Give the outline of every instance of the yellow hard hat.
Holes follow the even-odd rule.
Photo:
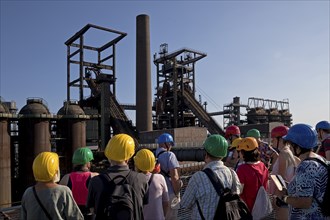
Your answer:
[[[239,144],[243,139],[241,138],[236,138],[231,144],[230,149],[233,148],[237,148]]]
[[[254,137],[247,137],[242,140],[241,141],[238,145],[237,149],[238,151],[242,150],[249,151],[256,150],[254,149],[258,148],[258,143]]]
[[[38,154],[36,158],[34,159],[32,169],[33,167],[33,172],[35,180],[41,182],[48,182],[54,180],[55,175],[58,174],[59,168],[59,159],[58,154],[51,152],[43,152],[39,154]]]
[[[155,157],[153,153],[150,150],[146,149],[141,149],[141,150],[137,152],[136,156],[134,157],[134,161],[135,165],[139,170],[143,171],[152,172],[155,167]]]
[[[106,147],[105,152],[105,156],[109,159],[115,161],[124,161],[129,159],[133,156],[135,149],[135,145],[134,141],[132,137],[126,134],[117,134],[110,139]]]

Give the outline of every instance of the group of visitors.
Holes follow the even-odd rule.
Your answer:
[[[225,133],[226,141],[221,135],[210,135],[204,143],[206,165],[204,169],[210,168],[222,182],[224,186],[239,194],[241,198],[246,204],[252,214],[256,200],[259,194],[261,185],[271,195],[276,196],[276,203],[272,203],[275,211],[275,219],[329,219],[329,216],[325,216],[321,206],[325,195],[328,178],[327,168],[322,163],[327,164],[330,156],[330,122],[321,120],[315,127],[305,124],[296,124],[289,128],[285,126],[277,126],[271,130],[271,146],[261,140],[260,132],[256,129],[251,129],[246,133],[245,138],[241,138],[240,129],[234,125],[228,127]],[[220,198],[216,193],[210,181],[202,171],[198,171],[191,178],[182,199],[182,206],[191,210],[191,219],[213,219]],[[279,191],[269,175],[279,175],[284,179],[286,185]],[[230,174],[228,167],[235,171],[234,174]],[[264,203],[266,209],[267,202]]]
[[[182,185],[178,172],[179,164],[174,153],[170,151],[174,143],[173,137],[169,133],[164,133],[158,139],[159,146],[155,152],[158,156],[157,160],[160,164],[161,173],[153,173],[156,162],[156,158],[153,152],[147,149],[141,149],[136,154],[134,139],[126,134],[119,134],[112,137],[109,141],[104,152],[111,166],[103,173],[90,172],[91,162],[94,158],[91,150],[87,147],[78,148],[73,154],[72,161],[74,167],[72,172],[63,176],[60,182],[59,156],[53,152],[41,152],[35,159],[33,165],[33,172],[37,184],[27,189],[22,198],[21,219],[107,219],[133,219],[160,220],[177,218],[178,208],[170,204],[176,202],[179,206],[180,198],[180,189]],[[130,159],[134,159],[135,170],[130,170],[128,164]],[[128,200],[127,205],[124,200]]]
[[[58,154],[51,152],[41,152],[35,159],[32,167],[36,185],[28,188],[22,198],[21,219],[160,219],[178,219],[178,206],[191,212],[191,219],[213,219],[215,215],[218,204],[221,200],[206,172],[198,171],[191,176],[184,194],[180,196],[181,183],[179,171],[179,163],[171,148],[175,145],[172,135],[165,133],[158,137],[158,148],[153,152],[147,149],[142,149],[135,153],[136,146],[133,138],[126,134],[120,134],[113,136],[109,141],[104,152],[111,166],[103,173],[96,173],[90,171],[93,154],[89,148],[83,147],[76,150],[73,155],[72,161],[74,165],[73,172],[63,176],[60,182],[59,161]],[[256,129],[251,129],[242,138],[239,127],[233,125],[226,128],[225,137],[218,134],[209,135],[203,144],[205,165],[204,169],[210,169],[220,181],[222,185],[233,193],[238,194],[252,214],[261,186],[270,194],[276,196],[276,201],[273,205],[277,219],[328,219],[323,215],[320,205],[323,200],[328,179],[328,170],[318,160],[326,162],[330,156],[330,123],[326,121],[320,121],[315,128],[306,124],[296,124],[289,128],[285,126],[277,126],[271,130],[271,145],[261,140],[260,132]],[[279,189],[269,176],[280,175],[288,185]],[[130,159],[134,160],[135,170],[130,170],[128,164]],[[156,163],[160,165],[158,172],[154,172]]]

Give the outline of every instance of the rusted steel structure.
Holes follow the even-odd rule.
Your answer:
[[[136,131],[131,122],[126,115],[116,98],[116,48],[116,44],[126,36],[126,33],[92,24],[88,24],[80,30],[64,43],[67,45],[67,101],[72,100],[71,89],[78,88],[79,92],[79,104],[83,110],[88,109],[90,110],[85,112],[97,112],[97,116],[91,118],[97,120],[99,137],[99,142],[101,149],[104,149],[112,133],[128,133],[129,135],[136,136]],[[86,38],[86,34],[93,31],[103,31],[103,33],[108,34],[113,38],[111,41],[102,42],[100,46],[93,46],[85,44]],[[78,66],[78,72],[74,72],[72,66]],[[91,54],[96,55],[96,60],[91,60]],[[89,94],[88,98],[85,96],[87,91]]]
[[[193,126],[203,126],[207,127],[210,133],[224,134],[222,129],[195,98],[195,68],[196,62],[207,56],[205,53],[186,48],[180,49],[171,53],[168,53],[168,45],[163,43],[160,47],[159,56],[154,55],[154,63],[157,68],[157,77],[156,98],[154,103],[156,112],[154,121],[155,129],[175,128]]]
[[[58,118],[56,126],[57,132],[56,136],[57,138],[56,145],[56,149],[59,154],[62,155],[61,160],[61,171],[65,173],[71,172],[72,168],[72,164],[71,159],[72,161],[73,152],[78,148],[86,146],[86,121],[90,117],[84,113],[83,109],[79,106],[77,102],[71,101],[69,102],[65,102],[62,108],[58,111],[57,116]]]
[[[50,112],[45,101],[39,98],[32,98],[27,100],[27,104],[21,109],[19,113],[21,116],[18,121],[19,125],[19,149],[18,153],[19,157],[19,171],[18,175],[19,185],[18,194],[21,195],[27,187],[32,185],[35,183],[34,176],[32,170],[32,164],[35,157],[40,153],[46,151],[51,151],[51,141],[50,126],[50,122],[53,118],[53,116]]]
[[[9,121],[12,116],[6,106],[4,105],[0,102],[0,153],[1,151],[0,158],[0,178],[1,182],[0,193],[0,208],[3,208],[11,206],[11,159],[10,144],[11,146],[10,137],[10,121]]]

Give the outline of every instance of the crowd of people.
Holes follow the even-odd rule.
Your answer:
[[[27,188],[22,197],[21,219],[120,219],[173,220],[178,219],[178,208],[186,209],[191,215],[190,219],[213,219],[219,202],[221,199],[204,171],[196,171],[191,177],[183,195],[179,195],[182,185],[179,170],[180,166],[176,156],[171,150],[175,145],[172,135],[165,133],[158,137],[158,147],[154,152],[143,148],[136,152],[135,140],[127,134],[115,134],[109,141],[104,152],[111,166],[103,173],[91,172],[91,163],[94,158],[91,150],[87,147],[78,148],[72,156],[73,172],[64,175],[60,181],[59,156],[53,152],[43,152],[37,155],[32,166],[34,177],[36,182],[34,186]],[[329,219],[322,211],[320,205],[323,200],[328,179],[328,170],[319,161],[326,163],[330,160],[330,122],[321,120],[315,127],[305,124],[296,124],[289,128],[283,125],[273,128],[270,133],[271,145],[263,141],[260,132],[255,128],[242,135],[238,126],[232,125],[226,128],[225,137],[218,134],[209,135],[203,143],[205,168],[210,169],[221,182],[223,187],[240,196],[252,214],[261,186],[271,195],[275,219]],[[274,175],[282,177],[286,184],[281,188],[270,177]],[[130,169],[128,164],[131,159],[134,163],[135,169]]]

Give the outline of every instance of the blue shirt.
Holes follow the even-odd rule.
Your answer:
[[[169,151],[167,151],[163,148],[160,148],[160,147],[156,149],[156,157],[160,152],[164,151],[166,151],[158,156],[158,161],[160,164],[161,170],[162,170],[169,174],[171,169],[176,169],[180,168],[180,166],[175,154],[173,152]],[[174,194],[173,187],[171,181],[169,177],[164,176],[165,178],[168,189],[168,191],[169,195]]]
[[[291,181],[288,186],[288,192],[289,196],[296,197],[312,197],[317,198],[321,203],[323,200],[323,196],[326,188],[327,180],[327,171],[325,167],[321,164],[315,161],[311,160],[303,160],[299,165],[296,170],[296,174]],[[326,219],[322,214],[320,209],[315,199],[313,199],[311,207],[307,209],[295,208],[291,207],[290,219],[297,219],[301,220],[306,219]],[[318,158],[322,160],[322,157],[318,156]]]

